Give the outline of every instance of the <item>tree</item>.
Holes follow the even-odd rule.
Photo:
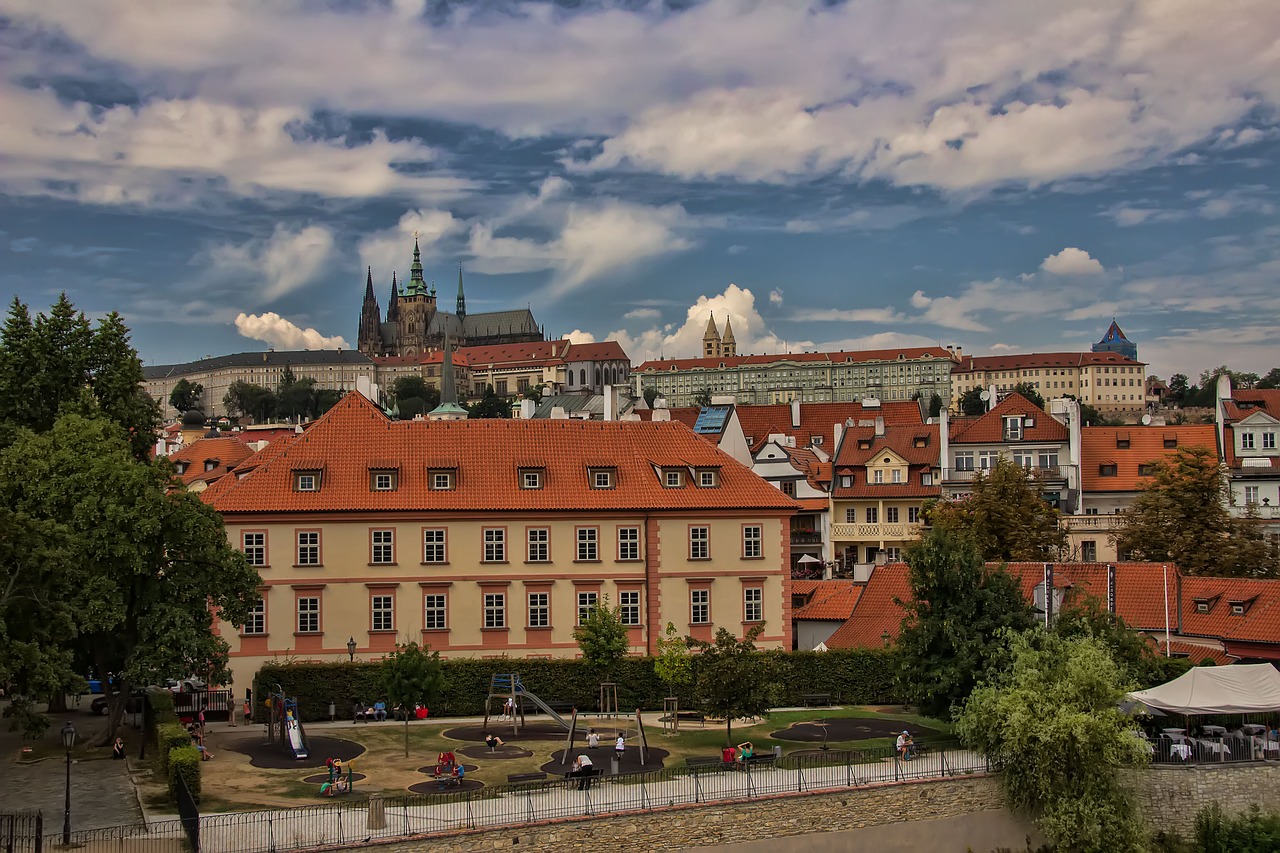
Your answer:
[[[334,406],[342,399],[343,395],[341,391],[334,389],[320,389],[316,391],[315,398],[316,416],[322,415]]]
[[[706,715],[725,718],[726,723],[726,746],[732,745],[732,723],[735,718],[767,715],[774,702],[776,691],[772,658],[757,651],[754,642],[764,629],[763,624],[757,624],[747,631],[741,641],[723,627],[718,629],[713,642],[688,639],[689,646],[699,652],[695,665],[695,695],[700,706]]]
[[[1066,535],[1059,525],[1059,513],[1043,499],[1038,484],[1028,471],[1008,460],[999,459],[989,473],[979,472],[972,482],[970,496],[959,500],[937,502],[929,508],[925,521],[934,528],[969,538],[974,543],[985,560],[1025,561],[1055,559],[1066,544]]]
[[[627,627],[621,623],[620,607],[610,607],[607,595],[602,600],[590,607],[582,620],[573,630],[573,636],[581,651],[584,663],[606,675],[631,650]]]
[[[657,399],[658,395],[657,389],[653,387],[646,387],[643,391],[643,397],[648,408],[653,409],[654,401]]]
[[[511,418],[511,405],[509,401],[497,396],[492,385],[487,385],[483,397],[468,408],[469,417],[474,419],[497,418]]]
[[[397,378],[392,385],[393,396],[398,399],[413,397],[425,399],[429,387],[421,376],[411,375]]]
[[[183,413],[190,410],[198,408],[199,399],[203,392],[203,387],[201,383],[191,383],[185,378],[181,378],[174,386],[169,397],[169,405],[174,409]]]
[[[1106,424],[1106,418],[1094,407],[1088,404],[1080,403],[1081,422],[1083,426],[1100,426]]]
[[[1120,513],[1119,527],[1112,537],[1120,551],[1133,559],[1174,563],[1187,574],[1245,577],[1276,577],[1280,568],[1250,519],[1233,519],[1226,506],[1229,499],[1228,482],[1213,450],[1202,446],[1184,446],[1150,464],[1150,477],[1129,508]]]
[[[238,380],[230,385],[224,397],[223,402],[230,416],[235,417],[248,416],[260,423],[269,422],[275,414],[277,401],[275,393],[264,387],[241,380]]]
[[[542,392],[547,387],[545,383],[537,383],[539,384],[527,386],[521,395],[522,399],[530,400],[538,404],[542,399]]]
[[[997,638],[1004,629],[1022,630],[1033,626],[1033,612],[1023,597],[1018,581],[1003,566],[988,567],[970,541],[944,530],[932,530],[906,553],[912,598],[900,603],[906,613],[896,647],[899,658],[897,681],[904,695],[920,706],[922,714],[942,718],[948,716],[953,705],[962,702],[979,682],[998,646]]]
[[[712,405],[712,395],[709,387],[705,387],[694,396],[692,405],[696,407],[703,408]]]
[[[1190,389],[1189,380],[1186,374],[1176,373],[1172,375],[1168,384],[1169,390],[1169,396],[1172,402],[1176,404],[1182,404],[1186,398]]]
[[[106,746],[119,723],[131,687],[194,674],[214,684],[227,680],[227,644],[213,632],[213,613],[229,624],[242,624],[259,596],[260,576],[228,542],[221,518],[195,495],[177,487],[167,462],[141,462],[133,457],[124,429],[99,414],[70,412],[59,418],[47,433],[22,432],[15,443],[0,453],[0,505],[38,522],[58,522],[66,529],[59,544],[76,558],[42,565],[42,581],[51,589],[49,603],[27,605],[54,620],[63,612],[73,613],[75,642],[101,673],[120,673],[121,692],[110,699],[110,716],[102,744]]]
[[[943,399],[937,392],[931,393],[928,410],[928,416],[931,418],[937,418],[940,416],[944,403]]]
[[[1273,389],[1280,388],[1280,367],[1276,367],[1269,370],[1265,375],[1260,378],[1255,386],[1258,389]]]
[[[665,629],[665,635],[657,639],[657,654],[654,660],[654,670],[657,677],[667,684],[668,692],[674,695],[677,689],[690,683],[693,676],[693,662],[687,638],[678,632],[673,623],[668,622]]]
[[[1017,393],[1042,410],[1044,409],[1045,403],[1044,399],[1032,382],[1022,382],[1015,385],[1012,389],[1012,393]]]
[[[1106,647],[1112,658],[1121,669],[1123,680],[1144,689],[1164,683],[1185,673],[1193,663],[1187,659],[1161,656],[1145,637],[1127,625],[1121,617],[1107,611],[1095,596],[1071,595],[1053,619],[1053,632],[1064,638],[1085,637],[1095,639]]]
[[[433,410],[440,404],[440,394],[438,390],[430,386],[419,376],[408,376],[397,379],[393,385],[393,396],[399,417],[409,421],[419,414],[424,414]]]
[[[415,641],[405,645],[400,645],[383,660],[383,683],[389,701],[393,707],[399,707],[405,720],[404,737],[405,758],[409,758],[409,722],[413,705],[420,704],[429,707],[436,702],[443,690],[443,672],[438,651],[428,653],[426,648],[419,647]]]
[[[957,731],[968,746],[984,753],[1001,771],[999,778],[1011,810],[1031,815],[1055,849],[1097,853],[1139,853],[1145,849],[1145,834],[1131,795],[1118,779],[1117,767],[1143,765],[1148,759],[1143,741],[1132,733],[1133,724],[1117,707],[1129,685],[1105,644],[1089,636],[1065,637],[1038,629],[1008,636],[1012,666],[993,675],[967,699],[957,721]]]
[[[315,411],[315,380],[309,377],[298,379],[287,365],[276,392],[277,402],[276,410],[278,415],[286,418],[296,418],[300,420],[312,416]]]
[[[982,398],[982,394],[987,390],[978,386],[963,393],[960,398],[960,406],[962,414],[968,416],[979,416],[988,412],[988,406],[987,401]]]

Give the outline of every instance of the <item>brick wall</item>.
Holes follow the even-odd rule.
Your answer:
[[[418,853],[444,845],[453,853],[532,848],[550,853],[603,849],[616,845],[628,850],[663,851],[830,831],[855,829],[903,822],[956,817],[1004,808],[997,780],[987,775],[954,779],[922,781],[896,785],[807,794],[784,795],[745,803],[690,806],[595,819],[579,819],[513,828],[466,832],[383,845],[385,853]]]
[[[1125,771],[1125,776],[1136,794],[1139,806],[1151,832],[1174,830],[1185,838],[1193,834],[1196,815],[1203,808],[1216,801],[1227,814],[1235,814],[1246,810],[1255,803],[1266,809],[1274,809],[1280,801],[1280,765],[1268,763],[1218,766],[1199,765],[1179,767],[1156,766],[1141,770]]]

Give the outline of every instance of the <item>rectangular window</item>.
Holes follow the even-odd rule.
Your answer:
[[[593,471],[592,478],[592,482],[593,488],[600,489],[608,489],[612,488],[612,472],[601,470]]]
[[[1083,562],[1097,562],[1097,544],[1095,540],[1085,540],[1081,542],[1081,558]]]
[[[266,614],[265,599],[259,598],[249,610],[248,617],[242,628],[243,635],[266,635]]]
[[[709,528],[704,526],[689,527],[689,560],[702,560],[709,559]]]
[[[875,484],[884,484],[884,471],[881,469],[877,469],[873,471],[873,477],[872,482]]]
[[[852,524],[857,522],[857,509],[854,507],[846,507],[845,512],[845,523]]]
[[[505,539],[505,529],[497,528],[491,528],[483,530],[483,562],[506,562]]]
[[[320,531],[297,531],[297,555],[296,565],[301,566],[316,566],[321,565],[320,558]]]
[[[673,488],[680,487],[682,480],[680,471],[671,470],[664,473],[664,483],[666,487]]]
[[[257,567],[263,567],[267,565],[266,558],[266,534],[262,532],[243,532],[242,537],[242,550],[249,565]]]
[[[796,481],[788,480],[780,482],[779,487],[783,494],[794,498],[796,494]]]
[[[1245,501],[1246,505],[1257,505],[1259,502],[1259,486],[1253,485],[1255,486],[1245,486],[1244,491]]]
[[[925,471],[921,473],[921,484],[924,486],[933,486],[933,473],[930,471]]]
[[[894,468],[891,472],[891,483],[896,484],[900,484],[902,481],[902,470]]]
[[[852,483],[853,479],[851,475],[844,474],[840,478],[840,484],[842,488],[848,488],[852,487]]]
[[[320,597],[298,597],[297,602],[297,627],[298,633],[320,633]]]
[[[394,595],[375,595],[371,597],[372,615],[372,631],[394,631]]]
[[[748,525],[743,527],[743,558],[748,559],[756,559],[762,557],[762,527],[758,525]]]
[[[550,626],[549,613],[550,609],[548,592],[530,592],[528,596],[528,628],[545,628]]]
[[[1043,469],[1057,468],[1059,463],[1058,460],[1058,454],[1056,450],[1041,450],[1038,455],[1039,467]]]
[[[709,590],[691,590],[690,595],[690,603],[691,607],[690,618],[691,624],[710,624],[709,605]]]
[[[1262,432],[1262,449],[1276,449],[1276,432]]]
[[[866,523],[871,524],[879,523],[879,516],[878,507],[867,507],[865,514]]]
[[[974,471],[974,452],[957,452],[955,456],[955,469],[958,471]]]
[[[705,488],[716,487],[716,473],[713,471],[701,471],[699,474],[699,486]]]
[[[524,489],[541,489],[541,471],[523,471],[521,474],[521,487]]]
[[[447,594],[435,593],[424,594],[424,627],[429,630],[447,630]]]
[[[1113,477],[1117,476],[1117,465],[1113,463],[1108,464],[1099,464],[1099,477]]]
[[[295,490],[300,492],[305,491],[316,491],[319,489],[320,477],[318,472],[299,472],[295,474]]]
[[[636,561],[640,559],[640,529],[636,527],[623,527],[618,529],[618,561]]]
[[[591,527],[577,528],[577,561],[598,561],[598,528]]]
[[[394,564],[395,560],[394,553],[394,529],[383,529],[371,531],[371,563],[383,565]]]
[[[998,451],[981,451],[978,455],[977,463],[979,470],[985,471],[989,471],[995,468],[996,462],[999,457]]]
[[[1005,440],[1020,440],[1022,437],[1022,416],[1004,417],[1004,436]]]
[[[749,622],[759,622],[763,620],[762,605],[762,588],[744,588],[744,621]]]
[[[891,563],[897,563],[901,562],[902,556],[901,548],[894,546],[890,546],[886,548],[886,562]]]
[[[895,506],[885,507],[885,519],[886,523],[898,523],[899,519],[899,508]]]
[[[1240,441],[1241,449],[1248,450],[1255,449],[1255,440],[1254,433],[1250,432],[1242,432],[1240,435]]]
[[[371,487],[373,491],[391,491],[395,489],[396,485],[396,480],[395,473],[390,471],[383,471],[381,472],[373,472],[371,480]]]
[[[532,528],[527,530],[527,562],[549,562],[549,528]]]
[[[446,530],[441,528],[431,529],[423,529],[423,563],[447,563],[446,540]]]
[[[445,471],[437,471],[431,473],[431,486],[432,490],[451,490],[453,487],[453,473]]]
[[[1019,449],[1014,451],[1012,454],[1013,463],[1017,466],[1024,469],[1031,469],[1034,465],[1034,456],[1032,451]]]
[[[629,626],[637,626],[641,624],[640,617],[640,591],[621,591],[619,595],[620,606],[619,613],[621,624]]]
[[[505,593],[485,593],[483,598],[484,610],[484,628],[506,628],[506,616]]]
[[[920,522],[920,508],[913,506],[908,508],[908,512],[907,515],[908,523],[915,524]]]
[[[577,625],[582,625],[587,619],[592,609],[596,606],[598,599],[598,593],[594,592],[579,592],[577,595]]]

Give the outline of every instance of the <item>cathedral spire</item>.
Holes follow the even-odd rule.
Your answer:
[[[399,314],[399,288],[395,271],[393,271],[393,277],[391,285],[391,290],[388,307],[387,318],[387,323],[393,323],[397,321]]]
[[[380,311],[373,289],[371,267],[367,270],[366,287],[362,303],[357,339],[357,347],[359,351],[371,356],[380,355],[383,348],[383,341],[381,340]]]
[[[367,272],[365,299],[367,301],[376,300],[373,289],[371,266],[369,266]]]
[[[736,356],[736,343],[731,326],[731,318],[727,318],[724,333],[722,340],[722,354],[725,356]]]
[[[423,275],[423,268],[420,257],[420,252],[418,236],[415,231],[415,238],[410,280],[406,290],[406,295],[426,295],[426,284]]]
[[[443,349],[443,357],[441,375],[440,404],[427,415],[429,420],[459,420],[468,418],[468,412],[458,404],[456,386],[450,341],[446,332]]]
[[[463,286],[463,276],[462,265],[460,261],[458,269],[458,287],[456,301],[456,315],[461,319],[466,317],[466,308],[464,291]]]

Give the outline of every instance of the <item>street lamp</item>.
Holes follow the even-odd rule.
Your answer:
[[[70,846],[71,824],[71,750],[74,745],[76,737],[76,730],[69,720],[60,731],[61,738],[65,749],[66,759],[66,778],[63,833],[63,846]]]
[[[886,628],[882,633],[881,638],[884,646],[888,648],[891,639],[889,631]]]
[[[349,661],[353,663],[356,647],[356,643],[353,637],[350,637],[346,645],[349,655]]]

